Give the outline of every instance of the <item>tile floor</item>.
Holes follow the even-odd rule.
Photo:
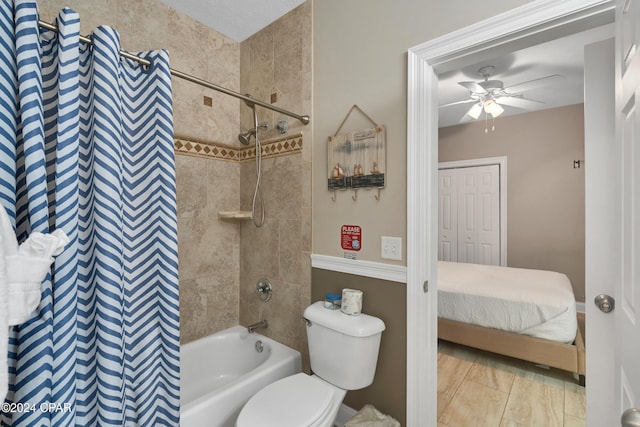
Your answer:
[[[570,427],[585,426],[585,389],[579,386],[571,373],[553,369],[546,369],[530,363],[446,342],[441,340],[438,345],[438,427],[519,427],[523,426],[540,427]]]

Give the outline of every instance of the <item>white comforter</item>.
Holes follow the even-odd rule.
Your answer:
[[[524,334],[566,343],[571,343],[575,339],[577,324],[575,299],[569,279],[565,274],[549,271],[438,261],[438,315],[443,318],[498,329]]]

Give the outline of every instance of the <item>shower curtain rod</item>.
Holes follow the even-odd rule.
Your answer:
[[[249,95],[244,95],[180,71],[170,68],[171,75],[226,94],[243,100],[251,109],[256,105],[297,119],[306,125],[310,120],[309,115],[300,115],[255,99]],[[120,50],[120,56],[137,62],[145,66],[151,66],[151,62],[144,58],[134,55],[123,50]],[[38,22],[40,27],[51,31],[58,32],[57,26],[40,20]],[[89,45],[93,44],[91,38],[80,35],[80,41]]]

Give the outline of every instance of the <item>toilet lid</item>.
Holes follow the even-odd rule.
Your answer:
[[[242,409],[236,423],[236,427],[289,427],[312,426],[322,419],[330,411],[333,395],[332,387],[319,380],[305,374],[301,373],[277,381],[267,386],[254,395]]]

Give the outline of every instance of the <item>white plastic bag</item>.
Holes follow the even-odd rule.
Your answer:
[[[391,416],[383,414],[371,405],[367,404],[353,417],[345,423],[345,427],[401,427],[400,423]]]

